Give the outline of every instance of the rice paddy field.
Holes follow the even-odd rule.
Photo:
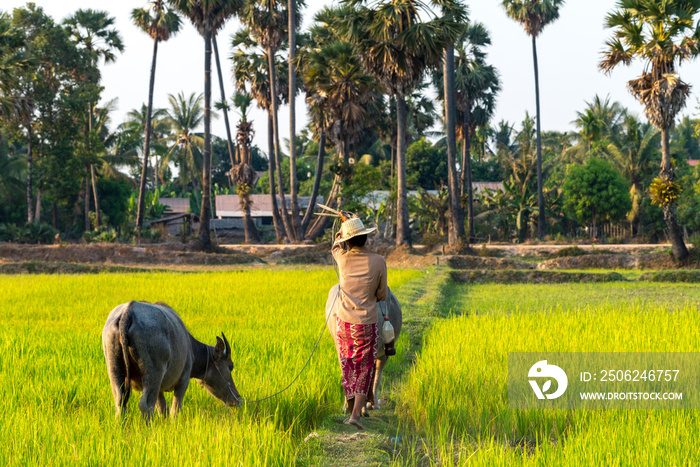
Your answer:
[[[285,386],[302,367],[324,323],[323,309],[329,288],[337,281],[332,269],[298,268],[218,272],[0,276],[0,465],[359,465],[326,456],[324,443],[303,441],[308,434],[334,425],[343,399],[334,347],[327,331],[308,368],[290,389],[274,399],[229,409],[192,381],[180,417],[143,424],[137,405],[138,392],[132,395],[126,420],[117,420],[101,347],[101,329],[111,308],[133,299],[165,302],[178,311],[194,337],[211,344],[222,330],[231,342],[234,365],[233,378],[241,395],[249,400],[265,396]],[[387,406],[397,424],[386,433],[373,433],[369,422],[370,436],[385,437],[379,464],[416,465],[697,465],[700,461],[700,414],[695,410],[512,410],[508,408],[507,354],[514,351],[591,352],[699,352],[700,342],[700,288],[692,284],[636,283],[508,285],[488,284],[470,286],[451,283],[444,268],[426,270],[389,270],[389,284],[403,304],[406,335],[398,344],[399,355],[387,366],[385,389],[396,402]],[[352,449],[347,442],[335,450]]]
[[[424,433],[425,440],[416,452],[428,452],[443,465],[697,465],[700,460],[700,414],[698,410],[513,410],[508,407],[508,352],[698,352],[700,348],[700,288],[690,284],[636,284],[613,283],[592,285],[574,284],[540,285],[481,285],[464,288],[460,315],[436,323],[426,335],[423,351],[403,382],[398,409],[402,423]],[[405,463],[420,464],[423,458],[417,455]]]
[[[127,420],[121,424],[115,417],[114,405],[101,346],[101,331],[109,311],[116,305],[133,299],[165,302],[179,312],[193,336],[213,346],[216,335],[223,331],[232,344],[233,378],[242,397],[252,399],[263,397],[287,385],[305,362],[324,324],[324,307],[329,288],[338,281],[332,269],[317,270],[249,271],[214,273],[110,274],[88,275],[24,275],[0,277],[0,443],[0,465],[292,465],[304,456],[305,443],[299,441],[325,417],[343,404],[337,359],[330,336],[326,334],[309,366],[289,391],[273,399],[235,409],[228,408],[192,381],[186,395],[182,415],[174,420],[157,420],[146,427],[137,406],[139,393],[132,394]],[[398,288],[405,281],[420,274],[416,271],[391,271],[390,287]]]

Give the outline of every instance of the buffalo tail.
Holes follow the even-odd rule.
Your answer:
[[[128,340],[127,332],[132,323],[132,317],[131,304],[126,308],[126,311],[121,316],[119,322],[119,334],[124,363],[126,368],[125,379],[123,386],[123,404],[125,405],[128,401],[131,392],[130,377],[130,368],[128,348],[129,343]]]

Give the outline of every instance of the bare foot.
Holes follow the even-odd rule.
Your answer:
[[[363,425],[359,419],[355,419],[351,417],[352,418],[345,419],[343,423],[347,425],[351,425],[356,427],[359,430],[363,430],[365,429]]]

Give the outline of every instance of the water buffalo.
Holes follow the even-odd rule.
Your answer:
[[[379,409],[379,394],[383,370],[386,364],[388,357],[385,353],[384,342],[382,336],[381,327],[387,314],[395,332],[395,342],[400,337],[402,322],[402,313],[400,305],[395,295],[389,289],[388,296],[388,301],[377,302],[377,306],[379,317],[379,328],[376,370],[373,383],[370,389],[367,400],[367,406],[363,409],[363,413],[367,414],[367,409]],[[331,309],[334,305],[338,293],[339,285],[337,284],[330,289],[325,310],[325,314],[329,331],[334,341],[336,340],[336,330],[335,311]],[[333,317],[328,315],[333,312]]]
[[[164,392],[174,391],[171,413],[174,417],[182,406],[184,396],[191,378],[195,378],[213,395],[229,406],[240,404],[241,398],[232,379],[231,348],[225,336],[217,337],[216,346],[209,346],[197,340],[189,333],[181,319],[174,310],[162,303],[155,304],[132,301],[118,306],[110,312],[102,332],[102,344],[115,403],[117,415],[124,414],[132,387],[142,393],[139,404],[142,415],[148,421],[152,417],[156,404],[161,415],[168,416]]]

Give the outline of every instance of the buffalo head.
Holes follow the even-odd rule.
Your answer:
[[[220,338],[217,335],[217,342],[210,357],[205,374],[201,381],[202,386],[208,390],[211,394],[229,406],[241,405],[242,399],[237,390],[231,375],[233,364],[231,356],[231,347],[223,332]]]

